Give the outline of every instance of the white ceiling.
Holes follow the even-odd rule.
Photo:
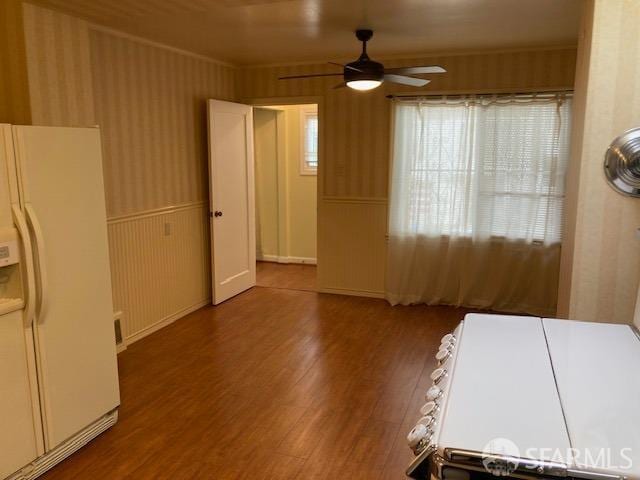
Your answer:
[[[262,64],[335,59],[355,58],[360,51],[352,32],[358,27],[370,27],[376,32],[370,46],[371,56],[408,55],[441,51],[492,49],[568,45],[577,43],[579,19],[582,0],[31,0],[35,3],[69,13],[112,28],[191,51],[238,64]]]

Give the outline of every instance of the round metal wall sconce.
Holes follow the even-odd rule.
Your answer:
[[[607,180],[612,187],[617,191],[622,194],[635,197],[640,197],[640,128],[635,128],[625,132],[615,139],[610,145],[605,155],[604,169]]]

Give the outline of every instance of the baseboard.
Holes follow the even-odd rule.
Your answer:
[[[281,257],[280,263],[284,263],[303,264],[315,265],[317,264],[317,260],[316,258],[308,257]]]
[[[317,265],[317,259],[312,257],[297,257],[287,256],[267,255],[257,254],[255,258],[259,261],[270,262],[285,264],[302,264]]]
[[[321,293],[326,293],[353,296],[366,297],[371,298],[382,299],[386,298],[384,292],[379,291],[356,290],[337,288],[320,288],[319,291]]]
[[[164,318],[140,331],[133,334],[125,338],[125,342],[127,346],[159,330],[164,327],[189,314],[201,308],[211,304],[211,298],[197,303],[171,315]]]
[[[257,254],[256,256],[256,260],[258,261],[271,262],[279,263],[278,261],[280,257],[276,255],[262,254]]]

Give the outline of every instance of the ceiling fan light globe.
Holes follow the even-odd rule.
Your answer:
[[[360,91],[366,91],[374,89],[380,86],[383,83],[379,80],[351,80],[346,83],[349,88]]]

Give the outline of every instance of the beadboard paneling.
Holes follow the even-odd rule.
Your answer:
[[[169,211],[165,210],[117,219],[109,220],[108,229],[114,297],[114,311],[125,311],[125,321],[122,335],[130,341],[140,338],[192,308],[209,302],[211,296],[208,223],[208,207],[201,202]],[[168,236],[165,227],[170,229]]]
[[[88,25],[85,21],[26,3],[23,5],[31,104],[32,123],[37,125],[58,126],[90,126],[96,124],[92,83]]]
[[[382,298],[384,294],[384,273],[386,253],[386,241],[387,207],[386,202],[371,200],[335,199],[328,200],[320,201],[319,220],[318,254],[322,261],[318,265],[318,284],[321,292],[361,295]]]
[[[203,200],[207,198],[206,98],[234,99],[234,69],[217,63],[94,29],[91,33],[92,66],[97,117],[103,133],[108,216],[113,216]]]

